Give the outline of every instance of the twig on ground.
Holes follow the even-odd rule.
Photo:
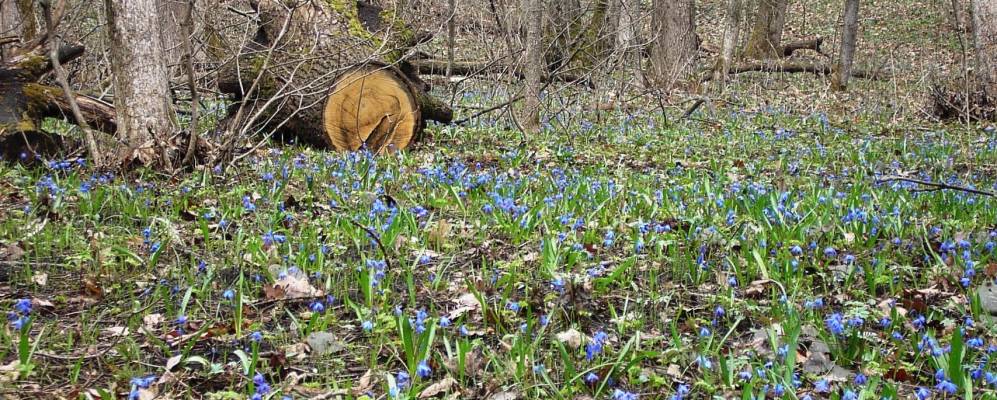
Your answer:
[[[877,179],[876,183],[881,183],[898,181],[914,183],[935,188],[939,190],[944,189],[955,190],[980,195],[992,197],[997,197],[997,192],[986,191],[967,187],[942,183],[928,181],[912,178],[894,176]]]

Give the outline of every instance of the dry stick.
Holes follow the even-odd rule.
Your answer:
[[[51,5],[47,0],[41,3],[48,31],[47,35],[50,39],[50,57],[56,79],[61,87],[72,112],[74,118],[84,133],[84,137],[89,155],[94,165],[98,167],[103,165],[99,150],[93,133],[81,112],[68,81],[67,75],[59,60],[59,37],[55,31],[56,25],[51,10]],[[60,4],[64,1],[60,0]]]
[[[194,58],[191,43],[191,37],[193,34],[193,20],[194,0],[188,0],[186,14],[184,22],[181,27],[183,38],[182,45],[186,58],[184,65],[185,72],[187,76],[187,83],[191,98],[191,118],[189,127],[190,137],[186,153],[180,165],[190,165],[193,160],[193,156],[196,150],[198,138],[199,102],[199,94],[196,85],[194,68],[193,66]]]
[[[885,177],[876,181],[876,183],[882,183],[896,181],[909,182],[941,189],[947,189],[961,191],[974,194],[992,197],[997,197],[997,192],[993,192],[975,189],[963,186],[953,185],[942,183],[927,181],[913,178],[899,177]]]
[[[376,244],[379,248],[383,255],[387,270],[392,270],[392,264],[386,248],[383,243],[374,231],[364,226],[356,221],[352,219],[347,219],[348,222],[357,227],[363,230],[374,240]]]

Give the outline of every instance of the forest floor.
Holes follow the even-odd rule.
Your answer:
[[[654,118],[606,118],[597,123],[580,121],[530,137],[501,129],[433,127],[433,137],[400,157],[342,155],[292,147],[263,150],[238,165],[171,177],[147,170],[126,176],[97,174],[72,159],[34,167],[0,162],[0,292],[9,320],[0,331],[0,397],[167,397],[418,398],[548,399],[709,397],[866,398],[996,396],[997,369],[987,361],[997,346],[995,326],[979,296],[997,277],[997,203],[989,196],[886,179],[899,176],[987,191],[997,190],[997,137],[990,128],[885,129],[859,121],[837,126],[822,114],[741,113],[665,123]]]
[[[989,360],[997,345],[997,326],[988,311],[997,310],[997,201],[991,193],[997,190],[997,136],[991,126],[927,123],[924,101],[932,66],[956,67],[960,46],[939,2],[877,0],[863,10],[858,66],[893,71],[889,79],[855,80],[849,93],[831,93],[823,76],[748,73],[734,78],[729,91],[682,120],[687,102],[661,112],[652,100],[626,115],[590,111],[602,98],[569,95],[571,89],[552,85],[550,103],[566,99],[539,135],[521,135],[492,113],[466,128],[430,126],[431,136],[397,158],[338,154],[291,146],[267,147],[236,165],[171,176],[147,169],[121,176],[93,172],[83,160],[53,160],[33,166],[0,160],[0,306],[9,319],[0,329],[0,398],[363,398],[541,399],[776,398],[851,399],[997,397],[997,369]],[[788,40],[823,35],[833,50],[838,1],[793,2]],[[502,101],[501,87],[479,90],[471,83],[454,91],[463,116]],[[707,56],[717,44],[717,24],[700,24]],[[827,52],[796,56],[825,62],[834,56]],[[723,7],[701,6],[707,20]],[[918,185],[897,176],[936,184]]]

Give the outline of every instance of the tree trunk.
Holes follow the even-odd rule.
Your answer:
[[[832,88],[837,91],[842,91],[846,90],[852,68],[856,46],[858,30],[858,20],[859,0],[845,0],[844,21],[844,25],[840,47],[840,56],[832,82]]]
[[[108,20],[108,35],[110,39],[111,70],[114,77],[114,99],[117,116],[118,135],[128,147],[121,156],[124,162],[138,161],[141,165],[170,167],[172,155],[167,140],[173,130],[167,66],[159,29],[160,19],[157,10],[157,0],[104,0],[105,10]]]
[[[683,79],[692,69],[692,63],[697,53],[697,44],[695,34],[695,13],[693,0],[655,0],[652,18],[652,30],[654,34],[654,40],[651,46],[651,78],[658,87],[671,87],[675,82]]]
[[[781,43],[789,0],[759,0],[754,24],[745,51],[745,56],[754,59],[764,59],[777,58],[780,53]]]
[[[617,24],[618,28],[616,39],[616,45],[618,49],[622,49],[626,53],[630,53],[636,50],[638,31],[639,33],[640,10],[641,0],[620,0],[619,21]]]
[[[420,80],[415,69],[405,58],[418,36],[390,12],[364,2],[316,2],[308,0],[262,0],[258,3],[260,19],[256,40],[219,72],[219,89],[241,101],[231,112],[228,127],[230,138],[238,133],[269,132],[292,137],[311,144],[323,145],[344,151],[369,150],[373,152],[387,152],[404,149],[417,138],[427,120],[450,122],[452,114],[449,108],[426,93],[428,86]]]
[[[35,38],[38,32],[38,23],[37,16],[34,5],[34,0],[16,0],[18,13],[21,18],[21,35],[23,41],[29,41]]]
[[[528,10],[525,16],[527,18],[526,25],[527,33],[526,37],[525,84],[525,107],[522,120],[522,127],[528,132],[535,133],[540,130],[540,91],[543,74],[544,50],[542,39],[543,34],[542,27],[544,12],[544,4],[546,0],[524,0]]]
[[[996,95],[994,87],[997,82],[997,1],[991,0],[973,0],[973,7],[974,43],[976,56],[975,61],[975,74],[979,84],[991,97]]]
[[[743,16],[743,5],[742,0],[728,0],[723,38],[722,49],[715,70],[715,75],[714,79],[719,87],[724,86],[732,64],[740,35],[740,29]]]

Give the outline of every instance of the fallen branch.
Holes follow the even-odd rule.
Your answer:
[[[77,125],[81,128],[89,157],[92,164],[99,167],[103,165],[101,155],[93,133],[82,112],[78,104],[75,100],[75,96],[68,82],[68,77],[59,60],[59,54],[58,50],[60,38],[55,30],[57,22],[53,20],[51,5],[49,2],[41,2],[45,19],[51,42],[50,60],[54,74],[64,94],[63,98],[67,103]]]
[[[963,186],[953,185],[904,177],[897,177],[887,177],[876,180],[876,183],[883,183],[897,181],[913,183],[934,188],[960,191],[980,195],[992,197],[997,197],[997,192],[994,192],[976,189]]]

